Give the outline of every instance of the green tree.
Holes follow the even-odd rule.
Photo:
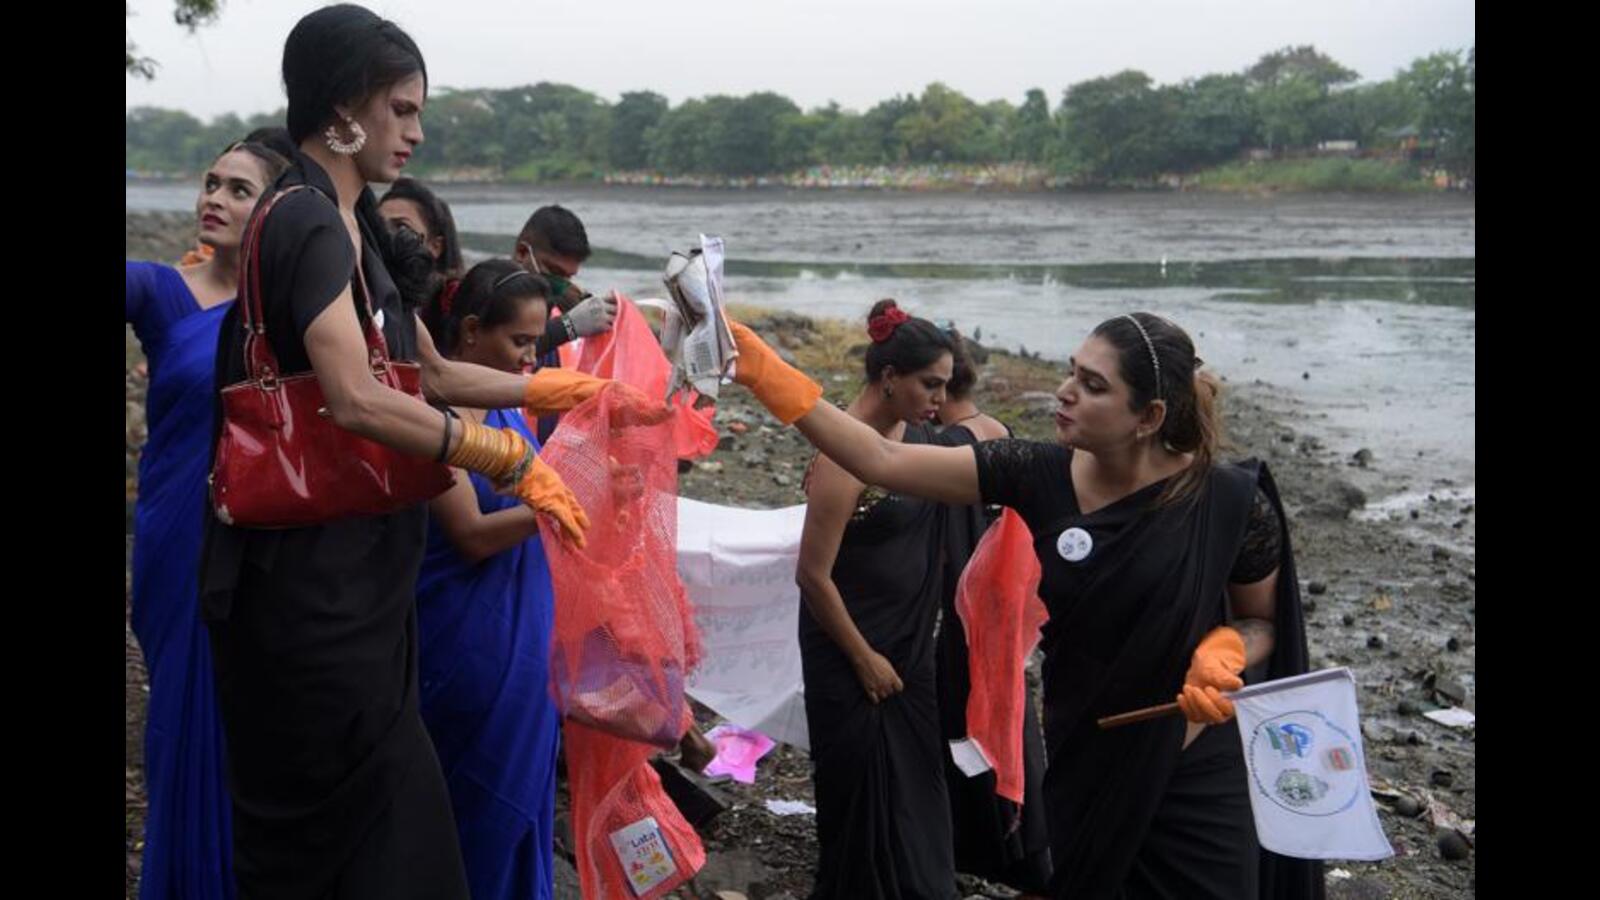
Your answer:
[[[1416,101],[1418,110],[1417,127],[1424,137],[1436,144],[1439,159],[1452,169],[1470,175],[1475,173],[1475,46],[1464,63],[1459,51],[1440,52],[1417,60],[1396,79]]]
[[[1066,89],[1061,107],[1067,168],[1095,182],[1148,178],[1159,173],[1171,160],[1170,140],[1163,126],[1169,97],[1153,89],[1151,80],[1143,71],[1127,70],[1111,76],[1078,83]]]
[[[1269,149],[1288,146],[1305,146],[1319,139],[1347,136],[1337,133],[1336,119],[1331,114],[1329,99],[1337,89],[1358,80],[1358,73],[1342,65],[1309,45],[1288,47],[1266,54],[1246,71],[1245,75],[1255,97],[1265,139]]]
[[[1177,112],[1170,123],[1173,153],[1179,168],[1188,169],[1223,162],[1236,156],[1255,136],[1258,126],[1255,106],[1250,96],[1246,77],[1239,75],[1211,75],[1188,81],[1177,87],[1172,96]]]
[[[1017,129],[1014,151],[1017,158],[1037,163],[1046,162],[1055,151],[1055,128],[1051,118],[1048,98],[1043,90],[1034,87],[1028,91],[1025,99],[1017,114]]]
[[[223,0],[175,0],[174,17],[175,22],[193,32],[201,25],[208,24],[219,16]],[[139,57],[137,47],[133,41],[125,38],[125,71],[128,76],[151,80],[155,77],[156,61],[147,57]],[[132,16],[131,8],[125,2],[125,21]]]
[[[669,103],[664,96],[649,91],[625,92],[611,111],[611,128],[608,137],[610,165],[622,169],[641,169],[647,165],[649,150],[647,143],[647,133],[658,124],[668,111]]]

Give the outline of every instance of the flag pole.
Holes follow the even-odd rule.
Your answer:
[[[1110,716],[1099,718],[1096,722],[1101,729],[1109,729],[1135,723],[1164,717],[1180,713],[1179,705],[1174,702],[1144,708]]]

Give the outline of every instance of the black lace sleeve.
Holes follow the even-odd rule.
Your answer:
[[[1236,584],[1249,584],[1261,580],[1278,568],[1281,554],[1281,529],[1280,518],[1264,491],[1257,488],[1243,543],[1230,575],[1230,582]]]
[[[984,504],[1014,508],[1033,528],[1035,522],[1048,521],[1066,513],[1065,504],[1070,503],[1071,489],[1067,465],[1069,459],[1068,450],[1058,445],[1011,439],[1000,439],[977,443],[974,448],[980,492]]]

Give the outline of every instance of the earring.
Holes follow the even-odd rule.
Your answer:
[[[883,390],[883,395],[885,399],[892,399],[893,395],[893,391],[892,386],[886,385]]]
[[[330,150],[341,155],[349,156],[359,152],[365,145],[367,136],[364,130],[357,121],[350,117],[346,116],[344,122],[351,132],[353,138],[347,143],[340,138],[337,125],[330,125],[325,132],[325,139]]]

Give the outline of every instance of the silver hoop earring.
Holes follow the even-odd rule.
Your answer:
[[[349,117],[345,117],[344,122],[352,134],[352,139],[347,143],[340,138],[337,125],[330,125],[325,132],[325,139],[329,149],[338,154],[348,156],[358,153],[365,145],[367,136],[364,130],[357,121]]]

